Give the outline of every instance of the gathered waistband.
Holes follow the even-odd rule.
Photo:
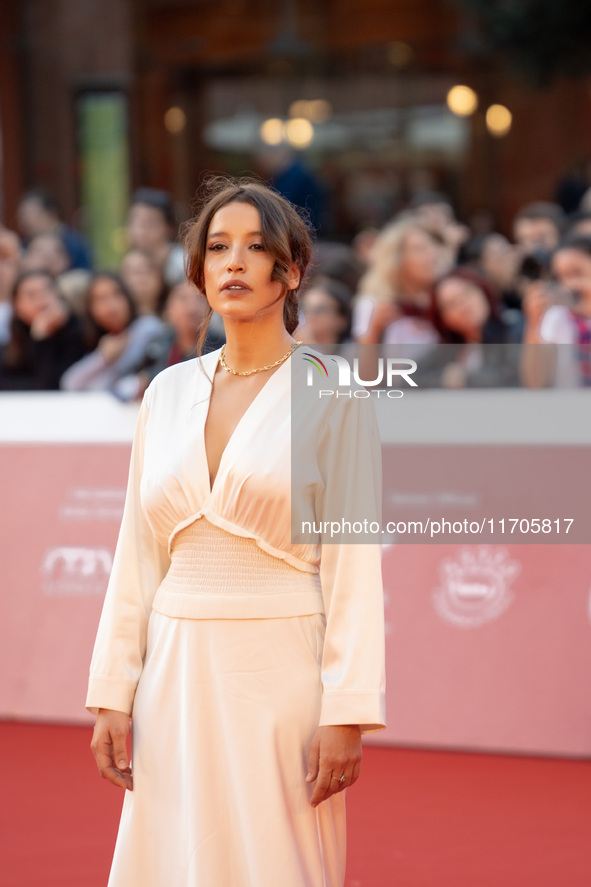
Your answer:
[[[164,615],[188,618],[256,618],[307,615],[324,611],[319,573],[303,572],[261,549],[254,539],[235,535],[209,522],[205,517],[201,517],[180,531],[175,538],[171,556],[171,565],[154,598],[153,608]]]

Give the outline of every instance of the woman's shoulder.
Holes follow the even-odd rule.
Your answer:
[[[162,369],[153,379],[147,389],[152,397],[158,394],[167,396],[174,392],[185,393],[192,397],[203,385],[208,386],[212,385],[213,376],[221,348],[220,348],[197,357],[190,358]]]

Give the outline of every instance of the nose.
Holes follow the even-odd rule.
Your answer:
[[[229,250],[228,255],[228,271],[230,272],[245,271],[245,260],[244,253],[240,245],[236,245]]]

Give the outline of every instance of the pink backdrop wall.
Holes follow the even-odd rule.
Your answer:
[[[584,756],[591,754],[591,707],[589,703],[589,679],[591,675],[591,557],[588,545],[395,544],[384,550],[387,638],[388,730],[369,738],[369,742]],[[89,660],[121,517],[130,448],[130,441],[17,443],[0,440],[2,563],[0,595],[0,717],[92,723],[84,705]]]

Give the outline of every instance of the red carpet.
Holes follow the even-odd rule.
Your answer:
[[[349,849],[347,887],[591,887],[591,762],[395,749],[366,746],[361,780],[348,794]],[[105,887],[122,798],[118,790],[99,779],[89,748],[91,732],[88,728],[0,722],[0,753],[3,763],[0,823],[0,887]]]

